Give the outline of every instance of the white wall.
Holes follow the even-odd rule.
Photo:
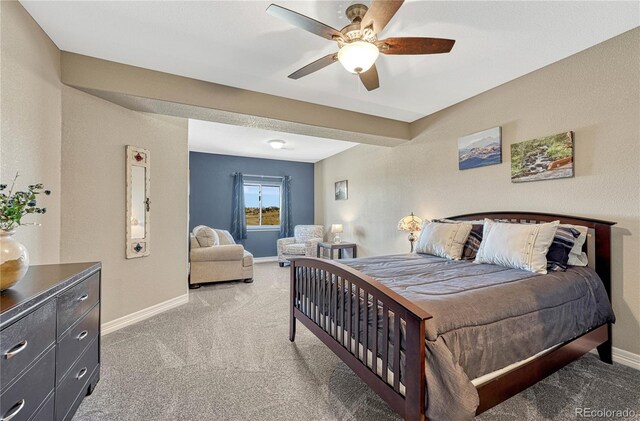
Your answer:
[[[10,184],[17,171],[21,172],[16,186],[22,191],[30,184],[42,183],[54,193],[38,202],[47,209],[46,215],[27,215],[22,222],[39,222],[42,226],[25,226],[17,230],[16,238],[28,248],[32,264],[56,263],[59,259],[60,243],[61,170],[60,165],[61,143],[61,106],[60,51],[17,1],[0,1],[0,181]]]
[[[361,145],[316,164],[316,223],[344,223],[343,239],[356,240],[361,256],[409,251],[406,233],[396,232],[397,220],[410,212],[428,218],[491,210],[525,210],[582,216],[617,221],[613,231],[613,303],[618,320],[614,329],[614,346],[640,355],[640,182],[640,29],[636,29],[585,51],[451,107],[412,124],[415,140],[394,148]],[[570,130],[575,132],[575,178],[517,184],[510,182],[510,144],[536,137],[550,135]],[[463,171],[457,169],[457,139],[461,136],[495,126],[502,126],[503,164]],[[349,180],[349,200],[334,201],[333,182],[344,179]]]
[[[187,217],[188,148],[187,139],[187,120],[132,111],[67,86],[62,89],[62,182],[63,186],[61,260],[65,262],[82,261],[102,261],[102,323],[108,322],[187,293],[187,246],[188,240]],[[150,256],[134,259],[125,259],[125,199],[125,145],[132,145],[148,149],[151,157],[150,186]]]

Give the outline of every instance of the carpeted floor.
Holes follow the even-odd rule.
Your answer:
[[[93,395],[86,398],[74,420],[348,420],[398,420],[398,416],[325,346],[300,323],[295,344],[288,341],[288,268],[279,268],[276,263],[256,264],[255,282],[251,284],[236,282],[212,285],[191,291],[188,304],[105,336],[102,342],[102,377]],[[576,407],[599,409],[630,409],[640,414],[640,372],[617,364],[611,366],[601,363],[594,355],[587,355],[544,381],[478,417],[482,420],[576,420]]]

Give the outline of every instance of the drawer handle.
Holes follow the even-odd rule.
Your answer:
[[[89,298],[88,294],[84,294],[77,299],[79,301],[84,301]]]
[[[87,368],[85,367],[81,369],[76,376],[76,379],[79,380],[85,376],[87,372]]]
[[[18,413],[24,408],[26,402],[25,399],[21,399],[21,400],[17,402],[14,405],[1,420],[2,421],[9,421],[19,414]]]
[[[78,341],[80,341],[84,339],[88,335],[88,331],[86,330],[84,330],[76,337]]]
[[[26,349],[28,344],[27,340],[25,340],[20,343],[16,345],[11,349],[4,354],[5,359],[10,359],[21,352],[25,349]]]

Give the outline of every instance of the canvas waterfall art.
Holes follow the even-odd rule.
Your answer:
[[[511,145],[511,178],[513,183],[574,177],[573,154],[574,141],[573,132],[564,132],[554,135],[525,141]]]
[[[496,127],[490,129],[464,136],[458,139],[458,147],[459,169],[463,170],[490,165],[498,164],[502,163],[501,137],[501,127]]]

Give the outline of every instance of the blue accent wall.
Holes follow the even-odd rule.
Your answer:
[[[291,176],[292,221],[294,225],[314,224],[314,164],[288,161],[252,158],[195,152],[190,152],[190,169],[189,224],[190,230],[199,225],[206,225],[214,228],[230,230],[232,214],[232,172],[270,176]],[[249,231],[243,246],[256,257],[277,256],[276,241],[279,235],[278,231]]]

